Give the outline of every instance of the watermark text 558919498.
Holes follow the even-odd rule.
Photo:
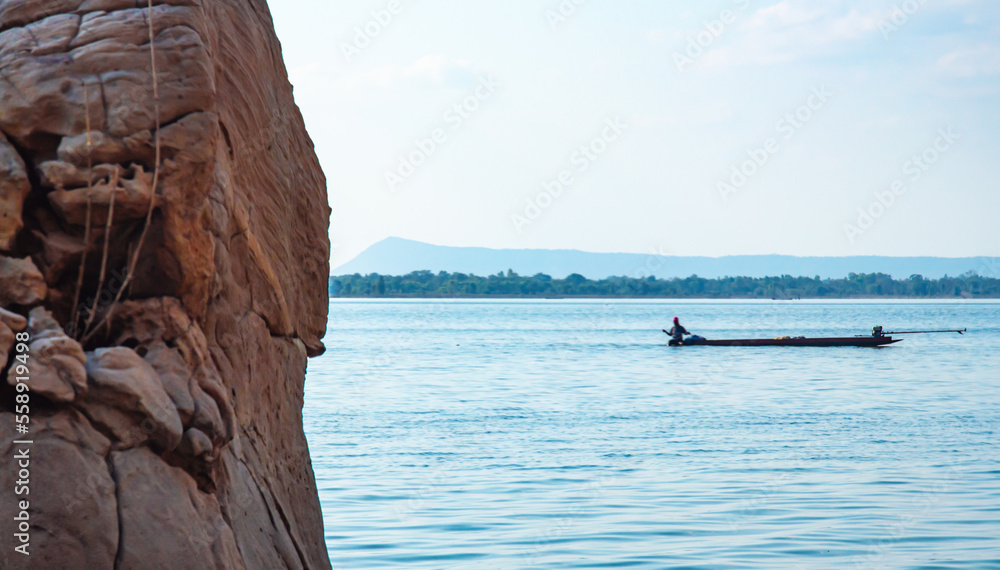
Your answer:
[[[867,231],[894,206],[898,198],[902,196],[908,191],[908,187],[902,178],[897,178],[889,185],[889,189],[875,192],[875,198],[865,207],[857,208],[858,216],[855,224],[848,223],[843,226],[846,237],[852,244]],[[962,136],[949,127],[939,129],[933,143],[927,146],[920,152],[915,154],[905,162],[902,168],[902,172],[911,183],[916,183],[952,148]]]
[[[444,126],[432,129],[426,138],[416,138],[411,151],[399,155],[397,167],[384,171],[384,177],[390,192],[397,192],[404,183],[416,173],[417,169],[435,154],[443,146],[449,142],[449,136]],[[444,113],[442,121],[448,124],[452,131],[459,129],[477,112],[481,109],[483,103],[491,98],[501,86],[492,76],[481,76],[476,86],[471,93],[455,104]]]
[[[8,373],[16,390],[15,401],[15,430],[20,439],[14,442],[14,454],[12,467],[16,472],[14,492],[15,527],[17,531],[14,535],[15,541],[14,551],[23,555],[30,555],[30,535],[31,523],[29,510],[31,450],[32,441],[28,439],[30,430],[30,387],[29,346],[30,336],[28,332],[20,332],[15,335],[15,353]]]
[[[523,213],[517,212],[511,215],[511,221],[518,233],[522,233],[525,227],[532,225],[542,214],[545,210],[554,204],[566,188],[570,187],[575,181],[572,169],[564,169],[554,178],[542,183],[542,191],[534,198],[526,198]],[[630,125],[616,117],[606,119],[605,124],[599,136],[595,137],[587,144],[581,146],[574,151],[570,158],[570,163],[575,166],[578,173],[584,173],[623,135]]]

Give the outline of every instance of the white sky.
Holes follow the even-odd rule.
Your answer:
[[[743,0],[464,0],[280,0],[270,4],[296,96],[329,182],[334,267],[381,239],[396,236],[444,245],[508,248],[567,248],[595,251],[719,256],[732,254],[997,256],[1000,250],[1000,4],[994,0],[790,0],[782,2]],[[385,177],[437,130],[440,143],[393,191]],[[724,199],[719,184],[771,138],[770,151],[757,151],[768,160]],[[526,205],[565,170],[573,181],[536,211]],[[907,185],[886,209],[875,201],[896,179]],[[348,55],[345,51],[365,26],[379,33]],[[590,159],[576,150],[604,134],[614,141],[594,143]],[[872,210],[872,223],[859,225],[858,207]],[[628,126],[618,135],[606,125],[615,119]],[[452,107],[465,101],[473,111],[458,115]],[[906,163],[926,151],[929,163]],[[704,53],[687,50],[700,37]],[[804,120],[779,121],[797,111]],[[374,18],[392,19],[378,31]],[[950,129],[958,139],[938,138]],[[809,99],[815,89],[830,94]]]

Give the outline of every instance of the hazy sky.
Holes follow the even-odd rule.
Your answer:
[[[753,1],[749,0],[482,0],[281,0],[270,5],[296,96],[329,182],[334,267],[389,235],[438,244],[717,256],[731,254],[1000,256],[1000,3],[990,0]]]

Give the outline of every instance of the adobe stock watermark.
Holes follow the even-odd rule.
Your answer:
[[[369,47],[378,36],[395,21],[396,17],[403,13],[404,6],[401,0],[390,0],[384,8],[372,11],[370,19],[363,24],[355,27],[355,33],[350,42],[346,41],[341,41],[341,50],[347,63],[351,65],[354,57],[360,55],[362,51]]]
[[[911,20],[909,19],[922,9],[928,0],[906,0],[900,5],[893,5],[891,13],[887,19],[880,20],[878,24],[878,28],[884,40],[888,41],[893,34],[897,32]]]
[[[524,198],[525,206],[522,211],[511,215],[511,221],[515,229],[519,234],[523,232],[525,227],[529,226],[539,219],[544,211],[552,206],[575,181],[574,172],[581,174],[587,171],[628,129],[628,125],[618,117],[606,119],[604,127],[599,136],[574,151],[570,158],[570,164],[576,168],[567,168],[559,172],[555,178],[542,183],[542,191],[533,198]]]
[[[436,495],[443,493],[450,482],[453,486],[454,470],[460,466],[451,463],[447,463],[436,468],[419,488],[415,490],[410,498],[396,502],[391,509],[400,522],[409,522],[420,512],[427,508]],[[465,443],[477,447],[481,447],[489,443],[487,434],[502,431],[503,427],[493,416],[486,416],[477,423],[478,429],[468,434],[456,434],[456,441],[466,438]]]
[[[381,345],[367,356],[361,375],[353,375],[344,394],[353,397],[360,396],[372,385],[379,381],[384,373],[391,372],[400,354],[408,348],[398,339],[393,339]]]
[[[21,555],[30,556],[31,536],[31,514],[30,503],[32,446],[34,442],[30,439],[31,393],[30,387],[32,368],[29,363],[31,356],[31,340],[29,332],[23,331],[15,335],[14,353],[10,355],[9,381],[16,387],[14,426],[18,438],[12,443],[15,445],[13,459],[16,476],[13,492],[16,497],[12,502],[17,514],[14,518],[17,532],[13,535],[17,543],[13,550]]]
[[[804,104],[790,112],[776,122],[775,129],[778,136],[765,139],[760,145],[747,149],[747,159],[733,166],[728,179],[718,181],[717,189],[724,202],[728,202],[730,198],[744,188],[751,178],[769,161],[772,156],[781,150],[781,141],[790,142],[796,135],[830,100],[835,95],[822,85],[812,89]]]
[[[685,49],[673,52],[673,59],[678,71],[683,72],[686,67],[692,64],[709,50],[714,43],[721,37],[728,28],[734,24],[750,5],[750,0],[731,0],[737,9],[735,10],[727,8],[723,9],[715,19],[705,21],[703,29],[689,36]]]
[[[811,465],[811,458],[823,452],[822,448],[815,446],[804,446],[797,449],[795,458],[785,470],[772,476],[769,481],[753,488],[748,495],[740,499],[740,507],[735,515],[728,515],[727,519],[729,531],[735,533],[749,524],[753,524],[754,519],[761,516],[768,505],[791,485],[800,481],[802,476],[801,472],[807,470]]]
[[[401,522],[407,522],[411,520],[417,512],[426,507],[427,503],[433,494],[440,491],[442,486],[448,482],[448,478],[449,472],[447,467],[438,467],[424,484],[414,492],[414,496],[398,503],[393,506],[393,512]]]
[[[402,184],[412,177],[420,167],[444,145],[449,141],[448,131],[455,131],[459,129],[481,109],[483,103],[491,98],[501,86],[490,76],[480,76],[478,85],[468,96],[452,105],[443,115],[442,121],[445,125],[431,130],[427,137],[417,138],[412,151],[399,156],[395,170],[385,170],[384,177],[390,192],[397,192]]]
[[[581,347],[587,343],[587,335],[598,331],[607,330],[610,323],[621,316],[622,304],[617,300],[610,300],[588,313],[584,322],[567,331],[569,338]],[[655,247],[651,245],[648,249],[644,262],[626,274],[637,280],[654,276],[669,263],[669,251],[662,245]],[[630,299],[640,297],[641,293],[636,287],[634,283],[625,282],[616,287],[613,291],[617,298]],[[579,354],[563,345],[554,349],[554,358],[564,362],[578,362]]]
[[[526,566],[534,566],[541,562],[542,556],[548,552],[566,536],[581,517],[585,515],[588,509],[595,506],[619,481],[617,475],[609,475],[587,483],[580,488],[572,491],[583,493],[583,497],[575,502],[557,518],[539,535],[532,542],[532,546],[529,550],[522,552],[521,557]],[[524,540],[519,542],[528,542]]]
[[[904,195],[909,190],[906,184],[900,177],[890,183],[889,188],[874,192],[875,198],[865,207],[857,208],[858,216],[854,223],[844,224],[843,229],[846,237],[852,244],[874,226],[877,220],[883,217],[896,203],[898,198]],[[933,143],[905,162],[902,168],[902,173],[910,183],[916,183],[950,150],[961,136],[953,131],[951,127],[939,130]]]
[[[568,21],[571,17],[575,15],[579,7],[586,3],[587,0],[561,0],[558,5],[546,11],[546,18],[551,30],[554,31],[562,24]]]
[[[948,465],[946,476],[916,494],[910,500],[911,510],[898,515],[893,523],[885,525],[884,534],[870,543],[867,553],[862,556],[855,556],[850,567],[860,570],[865,569],[885,568],[889,566],[890,560],[886,560],[887,551],[905,539],[913,527],[925,520],[934,516],[934,509],[938,507],[945,497],[951,493],[956,482],[960,481],[960,474],[954,465]]]
[[[1000,258],[992,258],[982,257],[982,264],[980,268],[977,272],[981,277],[1000,278]]]

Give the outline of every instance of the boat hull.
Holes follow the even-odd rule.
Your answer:
[[[894,339],[890,337],[849,337],[837,338],[832,338],[752,339],[712,340],[701,340],[689,341],[683,346],[783,346],[806,347],[832,347],[839,346],[862,347],[879,347],[899,342],[904,339]]]

